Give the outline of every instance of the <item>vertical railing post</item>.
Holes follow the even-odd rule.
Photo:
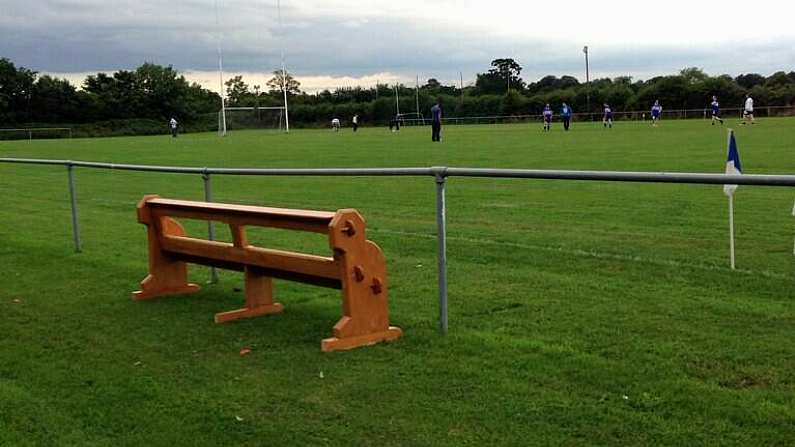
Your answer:
[[[438,278],[439,312],[439,330],[442,335],[446,335],[448,331],[448,306],[447,273],[446,238],[446,207],[445,198],[446,168],[434,168],[435,174],[437,205],[436,213],[437,223],[438,253]]]
[[[204,184],[204,193],[206,202],[212,202],[212,198],[211,177],[206,167],[202,176]],[[218,273],[216,267],[211,267],[210,272],[210,278],[209,282],[213,284],[218,283]],[[214,239],[214,221],[208,221],[208,239],[212,242]]]
[[[78,214],[75,183],[74,172],[74,166],[70,160],[67,164],[68,178],[70,198],[73,235],[75,250],[79,254],[82,250]]]

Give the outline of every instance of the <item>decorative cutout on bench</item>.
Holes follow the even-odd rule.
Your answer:
[[[155,195],[146,195],[137,206],[138,221],[147,226],[149,254],[149,275],[141,282],[141,290],[133,293],[134,300],[146,300],[162,296],[194,293],[200,289],[198,285],[188,283],[187,262],[245,272],[245,308],[214,315],[216,323],[283,312],[283,304],[273,302],[273,277],[342,290],[342,317],[333,329],[333,337],[322,340],[321,347],[323,351],[345,350],[399,338],[402,334],[401,329],[389,325],[388,310],[388,287],[385,258],[377,244],[365,239],[365,221],[356,210],[346,209],[330,212],[273,208],[165,199]],[[327,234],[333,257],[327,257],[256,247],[248,244],[245,226],[258,226]],[[233,244],[188,237],[176,217],[221,222],[229,225],[232,233]]]

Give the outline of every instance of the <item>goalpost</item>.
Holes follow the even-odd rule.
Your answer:
[[[224,125],[226,130],[255,129],[270,129],[282,131],[286,130],[287,126],[287,119],[286,108],[282,106],[275,107],[227,107],[218,114],[219,126]]]
[[[410,125],[425,125],[425,119],[422,113],[418,112],[409,112],[397,115],[397,118],[400,122],[401,126]]]
[[[278,129],[289,133],[288,95],[287,90],[287,77],[284,49],[284,36],[281,12],[280,0],[277,0],[277,12],[278,18],[280,39],[282,83],[283,95],[283,106],[277,107],[227,107],[226,102],[225,93],[222,48],[222,31],[218,4],[219,0],[215,0],[215,9],[216,27],[218,32],[217,47],[220,85],[221,109],[218,113],[219,120],[218,125],[218,132],[220,136],[225,136],[230,128],[237,126],[232,126],[228,123],[228,119],[238,112],[255,112],[242,120],[243,122],[250,121],[252,116],[256,116],[255,122],[262,121],[263,111],[270,115],[274,115],[268,112],[278,111]],[[259,127],[255,125],[254,128]]]

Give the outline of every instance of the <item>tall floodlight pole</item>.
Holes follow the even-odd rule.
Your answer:
[[[282,82],[284,101],[285,123],[285,127],[286,133],[289,133],[289,122],[288,103],[287,80],[284,51],[284,47],[285,41],[281,13],[280,0],[277,0],[277,10],[280,32],[281,61],[282,75]]]
[[[590,86],[589,63],[589,50],[588,46],[584,46],[583,51],[585,56],[586,72],[586,78],[587,88],[586,92],[587,96],[587,108],[589,115],[591,111],[590,104]]]
[[[224,79],[222,57],[222,32],[220,24],[218,0],[215,0],[215,9],[216,27],[218,35],[217,38],[217,50],[219,69],[220,90],[221,106],[221,118],[219,124],[219,132],[221,136],[225,136],[227,132],[226,122],[225,105]]]

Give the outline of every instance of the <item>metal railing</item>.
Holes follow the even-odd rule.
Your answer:
[[[0,163],[63,166],[67,168],[71,208],[73,236],[76,252],[82,252],[75,182],[75,168],[82,168],[200,175],[203,181],[205,201],[212,201],[211,175],[258,176],[306,176],[377,177],[396,176],[433,177],[436,187],[436,201],[439,320],[440,333],[446,334],[448,329],[446,198],[446,178],[452,177],[503,178],[584,181],[593,181],[721,185],[728,184],[785,187],[795,187],[795,175],[733,175],[702,173],[600,171],[507,169],[463,168],[447,167],[385,168],[289,169],[220,168],[200,167],[178,167],[107,163],[63,160],[0,158]],[[214,240],[214,223],[208,222],[208,239]],[[211,282],[217,282],[217,271],[211,269]]]

